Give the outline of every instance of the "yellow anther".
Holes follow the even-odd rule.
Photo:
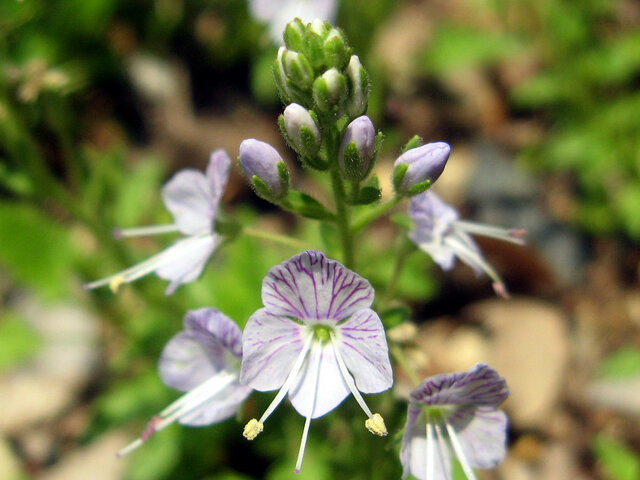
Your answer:
[[[380,436],[387,436],[388,432],[383,419],[379,413],[374,413],[370,418],[365,421],[365,427],[373,434]]]
[[[260,422],[254,418],[249,421],[244,427],[243,436],[249,440],[253,440],[263,431],[264,425]]]
[[[124,277],[120,275],[115,277],[109,282],[109,287],[113,293],[117,293],[118,290],[122,284],[126,283],[126,281]]]

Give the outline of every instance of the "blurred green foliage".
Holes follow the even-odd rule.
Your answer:
[[[634,451],[629,448],[619,441],[601,434],[594,440],[594,452],[602,470],[608,477],[614,480],[634,480],[640,477],[640,456]]]
[[[456,22],[445,22],[437,25],[433,37],[420,57],[420,64],[429,75],[440,77],[451,71],[472,68],[492,69],[510,63],[525,73],[508,93],[512,110],[517,115],[535,116],[551,129],[521,154],[538,171],[567,173],[575,179],[575,193],[578,200],[574,219],[590,232],[604,234],[622,230],[635,241],[640,240],[640,125],[638,83],[640,71],[640,24],[625,16],[625,0],[589,0],[578,2],[568,0],[507,2],[498,0],[483,4],[470,1],[469,8],[476,10],[485,23],[475,22],[473,14]],[[487,17],[492,19],[487,28]]]

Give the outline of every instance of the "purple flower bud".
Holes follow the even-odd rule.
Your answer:
[[[407,194],[412,195],[420,193],[430,187],[439,177],[443,171],[450,154],[451,148],[446,142],[433,142],[407,151],[397,158],[394,164],[393,182],[397,192],[401,194]]]
[[[350,180],[360,181],[367,177],[373,166],[373,162],[376,152],[376,134],[374,126],[370,118],[366,116],[360,116],[352,121],[348,126],[343,136],[338,157],[339,166],[345,177]]]
[[[284,133],[293,149],[300,154],[310,156],[316,154],[320,146],[320,133],[317,124],[307,109],[297,103],[292,103],[286,107],[283,114],[284,124]]]
[[[239,160],[246,175],[256,189],[258,193],[264,196],[281,197],[285,194],[288,188],[288,172],[282,159],[276,150],[270,144],[254,139],[246,139],[240,144]]]

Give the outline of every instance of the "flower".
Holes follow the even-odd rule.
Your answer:
[[[520,245],[524,244],[523,237],[526,232],[521,229],[507,229],[468,221],[460,220],[458,212],[451,206],[442,201],[434,192],[428,191],[412,198],[409,208],[409,214],[414,224],[414,228],[409,233],[410,239],[421,249],[430,255],[437,264],[444,270],[450,270],[454,267],[456,256],[468,265],[478,274],[484,271],[492,280],[494,289],[498,295],[508,297],[508,292],[500,276],[482,255],[478,246],[469,234],[475,234],[499,239]]]
[[[397,158],[394,164],[393,181],[396,191],[400,194],[412,196],[423,192],[431,186],[441,175],[445,167],[449,157],[451,149],[447,143],[443,142],[434,142],[414,148],[408,150]]]
[[[268,23],[268,27],[269,33],[274,43],[279,44],[283,43],[282,33],[288,22],[297,17],[301,19],[305,24],[312,21],[317,18],[331,22],[334,20],[337,12],[337,0],[250,0],[249,5],[250,14],[256,19],[262,22]]]
[[[165,292],[169,296],[182,284],[191,282],[199,277],[208,260],[220,242],[220,235],[214,231],[214,223],[218,215],[219,203],[227,184],[231,162],[225,150],[212,151],[206,174],[193,169],[184,169],[176,173],[162,189],[163,201],[175,220],[173,224],[116,230],[115,235],[119,237],[132,237],[174,232],[181,232],[185,237],[164,250],[141,263],[113,275],[84,285],[87,290],[107,285],[115,292],[124,283],[130,283],[152,272],[162,278],[171,281]]]
[[[188,311],[184,318],[184,330],[175,335],[166,345],[160,357],[159,366],[160,376],[165,384],[187,393],[175,401],[159,414],[151,419],[141,437],[119,451],[117,456],[123,456],[138,448],[152,435],[178,420],[182,425],[195,426],[204,426],[220,422],[234,415],[251,392],[251,388],[238,384],[242,351],[242,334],[235,322],[214,307]]]
[[[251,440],[261,432],[265,421],[287,394],[294,408],[306,418],[295,472],[300,471],[310,420],[324,415],[338,406],[351,392],[368,417],[364,425],[373,433],[385,436],[387,432],[382,417],[368,408],[360,393],[377,393],[390,388],[393,382],[387,344],[382,323],[377,314],[369,308],[373,302],[374,291],[369,282],[336,261],[329,259],[321,252],[308,250],[270,269],[263,281],[262,298],[265,307],[254,313],[248,321],[243,334],[243,360],[240,377],[240,382],[260,391],[280,390],[259,421],[253,418],[245,427],[244,436]]]
[[[456,456],[469,480],[476,480],[473,468],[489,469],[496,466],[505,456],[507,417],[498,407],[509,394],[506,382],[497,372],[485,364],[479,363],[469,371],[437,375],[427,379],[411,392],[407,418],[400,455],[403,468],[403,479],[410,473],[421,480],[452,480],[451,454]]]

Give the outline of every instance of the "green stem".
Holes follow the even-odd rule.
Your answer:
[[[338,162],[334,162],[331,167],[331,178],[336,210],[336,222],[340,236],[343,252],[343,260],[346,267],[354,269],[353,238],[349,222],[349,213],[344,186],[337,163]]]
[[[315,247],[303,241],[283,235],[271,232],[261,230],[250,227],[242,227],[242,233],[248,236],[277,243],[295,248],[311,249]]]
[[[355,220],[351,228],[351,233],[356,233],[381,216],[385,214],[395,207],[404,198],[402,197],[396,196],[385,202],[379,204],[367,211]]]
[[[416,372],[411,367],[402,349],[399,345],[395,344],[391,344],[390,349],[392,355],[396,361],[399,366],[403,369],[413,384],[417,386],[421,383],[420,379]]]
[[[397,252],[393,271],[391,277],[381,300],[379,310],[385,310],[395,294],[398,282],[402,272],[402,270],[409,255],[414,249],[414,244],[410,241],[406,235],[402,235],[398,240],[398,244],[395,250]]]

